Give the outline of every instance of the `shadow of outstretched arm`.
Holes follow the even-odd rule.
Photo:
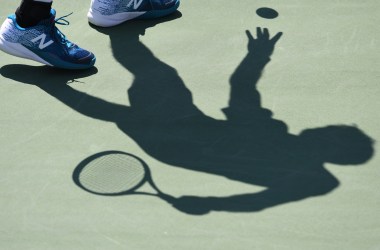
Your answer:
[[[330,174],[326,172],[310,174],[295,174],[284,178],[273,186],[257,193],[252,193],[242,194],[225,197],[207,197],[185,196],[178,198],[172,205],[181,211],[189,214],[200,215],[205,214],[211,211],[247,212],[255,212],[283,204],[298,201],[303,199],[326,194],[338,186],[339,184],[338,180]]]

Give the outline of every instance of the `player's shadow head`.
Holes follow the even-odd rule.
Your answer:
[[[97,73],[98,69],[95,67],[85,70],[68,70],[56,68],[48,66],[33,66],[17,64],[9,64],[11,65],[6,65],[0,68],[0,74],[4,77],[19,82],[39,86],[44,86],[48,85],[53,86],[57,86],[60,84],[64,84],[72,82],[80,82],[79,79],[88,77]]]
[[[372,139],[356,126],[338,125],[331,125],[326,127],[309,129],[303,130],[299,136],[305,148],[311,149],[313,153],[313,157],[319,158],[323,162],[341,165],[357,165],[362,164],[371,159],[374,153],[374,141]]]

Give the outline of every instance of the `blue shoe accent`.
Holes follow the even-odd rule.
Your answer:
[[[10,15],[7,20],[3,23],[0,33],[0,49],[10,54],[21,57],[37,61],[51,66],[68,69],[86,69],[92,67],[94,64],[96,59],[93,53],[81,48],[77,45],[69,41],[66,37],[54,24],[69,25],[68,21],[63,19],[69,15],[56,19],[55,20],[56,12],[52,8],[50,18],[41,21],[35,26],[27,28],[22,28],[17,24],[15,15]]]
[[[151,9],[153,10],[148,11],[144,14],[138,17],[140,19],[150,19],[157,18],[169,15],[177,10],[180,4],[180,2],[179,0],[173,1],[168,4],[165,5],[165,1],[153,0],[151,0],[153,8]]]
[[[103,27],[108,27],[112,26],[117,25],[126,21],[134,19],[148,19],[162,17],[170,14],[176,11],[180,4],[180,0],[92,0],[88,15],[89,22],[95,25]]]

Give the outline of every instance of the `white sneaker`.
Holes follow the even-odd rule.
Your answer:
[[[89,22],[97,26],[104,27],[111,27],[132,19],[149,19],[161,17],[168,15],[176,11],[180,4],[180,0],[92,0],[90,8],[88,12],[88,18]]]

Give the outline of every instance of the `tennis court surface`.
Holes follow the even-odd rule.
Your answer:
[[[89,26],[86,15],[90,2],[66,0],[53,3],[59,17],[74,12],[68,19],[71,25],[58,27],[70,40],[93,52],[97,56],[96,68],[84,71],[69,71],[53,69],[34,62],[0,53],[0,222],[1,226],[0,249],[8,250],[31,249],[99,249],[168,250],[327,249],[380,250],[380,159],[377,151],[380,138],[380,49],[380,3],[374,0],[354,1],[305,2],[300,0],[270,1],[183,0],[178,12],[168,18],[146,21],[133,21],[109,29]],[[154,192],[156,188],[163,192],[156,196],[123,194],[124,165],[134,165],[133,172],[148,168],[151,178],[135,191]],[[18,1],[3,1],[0,10],[1,21],[16,9]],[[266,6],[277,11],[278,17],[269,19],[257,16],[256,9]],[[117,157],[98,157],[110,152],[123,152]],[[268,42],[265,27],[275,39]],[[92,166],[107,166],[102,170],[91,170]],[[140,180],[126,178],[128,183]]]

